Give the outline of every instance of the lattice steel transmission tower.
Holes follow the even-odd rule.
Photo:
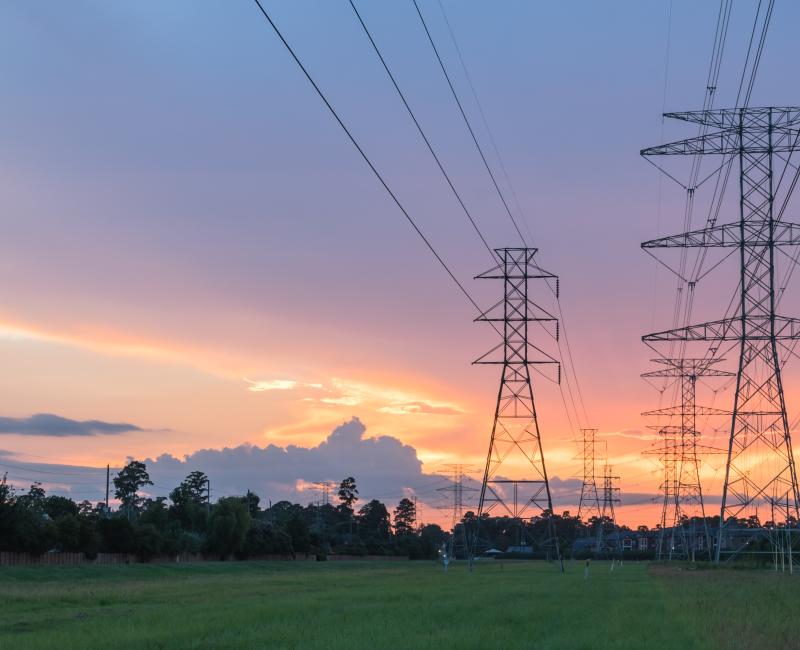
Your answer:
[[[662,365],[660,369],[642,374],[646,378],[661,378],[677,380],[679,389],[679,403],[673,406],[646,412],[642,415],[668,419],[668,424],[654,425],[661,437],[661,447],[657,450],[664,465],[663,500],[657,559],[662,559],[664,544],[668,539],[667,558],[679,557],[694,560],[698,550],[708,554],[712,548],[711,537],[707,522],[699,469],[699,453],[708,449],[699,445],[700,432],[697,426],[697,417],[730,415],[730,411],[696,405],[696,386],[698,377],[733,377],[734,373],[718,369],[713,366],[725,360],[716,358],[660,358],[652,361]],[[672,424],[676,419],[679,424]]]
[[[596,469],[595,440],[598,429],[581,429],[582,437],[582,454],[580,458],[583,464],[583,475],[578,514],[579,520],[585,516],[587,520],[593,516],[600,518],[602,512],[596,478]]]
[[[532,542],[549,557],[561,560],[552,519],[552,498],[546,470],[539,425],[530,374],[530,366],[536,364],[558,364],[557,360],[532,343],[529,338],[529,323],[554,327],[553,337],[558,337],[558,321],[554,316],[533,301],[529,293],[529,280],[556,281],[556,295],[558,291],[557,277],[539,268],[533,259],[538,249],[530,248],[496,248],[499,264],[475,278],[503,280],[503,298],[475,320],[502,325],[502,342],[473,363],[500,365],[502,369],[494,419],[480,493],[476,525],[471,533],[470,559],[479,551],[479,526],[482,515],[507,516],[516,521],[521,531],[526,531],[525,520],[530,524],[535,514],[546,522],[544,536]]]
[[[445,464],[452,472],[451,485],[437,489],[437,491],[453,494],[453,505],[445,508],[452,508],[451,527],[451,533],[448,544],[448,555],[454,559],[459,552],[466,558],[467,552],[466,530],[463,523],[464,509],[464,491],[473,492],[477,489],[464,485],[465,470],[470,469],[465,464]]]
[[[621,503],[618,496],[620,489],[613,483],[621,478],[612,474],[613,468],[607,463],[605,463],[602,476],[602,493],[603,493],[600,519],[597,532],[596,552],[601,553],[603,549],[603,543],[605,536],[605,530],[607,526],[613,531],[617,531],[615,511],[615,504]],[[621,541],[618,536],[617,540],[618,550],[621,550]]]
[[[663,478],[660,488],[662,495],[662,506],[659,524],[659,533],[656,550],[656,560],[662,560],[666,548],[668,557],[671,557],[671,550],[674,546],[674,527],[677,516],[678,484],[677,462],[679,442],[679,427],[668,425],[660,427],[656,426],[659,437],[659,443],[650,450],[643,452],[645,455],[656,455],[663,468]]]
[[[800,107],[768,107],[707,110],[664,114],[668,117],[700,125],[699,136],[646,149],[642,156],[682,155],[686,156],[715,155],[739,164],[739,220],[645,242],[642,248],[738,248],[739,274],[735,316],[650,334],[642,338],[648,342],[671,341],[731,342],[740,348],[725,475],[715,556],[718,562],[722,556],[732,557],[753,544],[757,535],[772,541],[770,525],[745,529],[740,522],[757,514],[759,504],[774,513],[772,525],[796,526],[800,498],[783,389],[781,353],[790,354],[791,342],[800,338],[800,320],[775,313],[781,290],[776,281],[776,257],[786,247],[800,245],[800,225],[780,221],[794,185],[784,190],[779,213],[774,209],[789,156],[797,149],[800,130]],[[714,357],[719,343],[709,352]]]

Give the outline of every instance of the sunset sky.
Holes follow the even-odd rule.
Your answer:
[[[3,225],[0,252],[0,467],[22,489],[35,480],[79,499],[103,496],[106,463],[119,468],[127,458],[150,459],[155,494],[164,495],[192,469],[207,471],[216,496],[254,490],[266,501],[289,497],[305,502],[319,498],[311,483],[356,476],[363,498],[380,497],[392,505],[405,494],[418,494],[424,519],[442,518],[449,462],[481,467],[487,452],[499,369],[470,363],[497,343],[371,174],[252,2],[85,2],[33,4],[19,0],[0,4],[0,193]],[[622,522],[655,524],[660,476],[656,458],[641,455],[653,441],[640,412],[658,407],[658,393],[640,378],[651,356],[639,337],[670,326],[675,282],[638,247],[641,241],[682,231],[683,194],[637,154],[641,148],[693,135],[686,125],[662,123],[661,111],[701,108],[719,3],[676,0],[609,2],[443,2],[444,6],[485,112],[543,265],[561,277],[562,307],[586,411],[568,421],[557,385],[534,375],[544,448],[559,511],[576,509],[581,467],[575,440],[578,427],[597,427],[620,482]],[[471,279],[492,263],[439,174],[347,2],[268,2],[264,6],[437,250],[482,306],[499,300],[500,285]],[[357,5],[404,92],[492,247],[519,244],[457,111],[411,1],[359,1]],[[800,3],[778,2],[751,105],[794,105]],[[757,2],[735,2],[716,104],[723,107],[735,99]],[[436,0],[419,3],[493,167],[499,168]],[[702,472],[710,503],[721,490],[723,457],[711,456]],[[790,419],[800,411],[800,384],[787,374]],[[716,281],[726,301],[737,280],[723,266]],[[712,290],[697,319],[720,318]]]

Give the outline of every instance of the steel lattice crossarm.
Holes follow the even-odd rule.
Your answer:
[[[716,364],[725,361],[725,359],[709,357],[695,358],[663,358],[651,359],[652,362],[665,365],[668,367],[644,373],[640,376],[648,378],[682,377],[688,375],[698,377],[726,377],[735,376],[732,372],[720,370],[710,367]]]
[[[696,111],[677,113],[665,113],[663,116],[721,129],[703,135],[644,149],[640,153],[644,156],[712,154],[723,155],[738,155],[744,151],[749,154],[790,153],[795,149],[797,140],[800,135],[800,107],[769,107],[761,108],[723,109],[707,111]],[[760,136],[758,132],[769,132],[771,137],[767,139]]]
[[[735,341],[743,339],[753,341],[770,341],[773,337],[777,340],[791,340],[800,339],[800,319],[779,316],[753,315],[746,319],[747,325],[743,328],[742,319],[738,317],[730,318],[677,328],[649,334],[642,337],[644,342],[677,341]]]
[[[641,244],[642,249],[667,248],[707,248],[712,247],[731,248],[736,247],[793,246],[800,245],[800,224],[762,220],[733,223],[729,223],[647,241]]]
[[[641,415],[645,417],[670,417],[683,415],[684,411],[682,405],[675,405],[668,407],[662,408],[643,412]],[[698,416],[706,416],[731,415],[731,411],[712,407],[702,406],[694,406],[694,414]],[[722,376],[729,376],[727,375],[719,375]],[[734,373],[728,373],[731,375]]]
[[[738,127],[743,111],[749,116],[760,116],[765,125],[771,117],[774,124],[782,123],[787,126],[800,125],[800,107],[755,107],[746,109],[736,108],[728,108],[696,111],[670,112],[664,113],[664,117],[685,121],[696,124],[718,128],[725,128]]]
[[[556,281],[556,287],[555,291],[558,298],[558,276],[544,270],[533,260],[539,249],[533,248],[508,248],[504,249],[494,249],[500,263],[490,269],[476,276],[475,279],[543,279]]]

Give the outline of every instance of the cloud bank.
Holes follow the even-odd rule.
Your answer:
[[[13,434],[29,436],[48,436],[53,437],[115,435],[124,433],[142,431],[140,427],[127,423],[110,423],[97,420],[78,421],[51,414],[42,413],[23,418],[0,417],[0,434]]]
[[[453,498],[452,481],[446,474],[426,473],[415,448],[391,436],[367,437],[365,426],[356,416],[336,427],[320,444],[311,447],[267,445],[263,447],[247,444],[219,449],[202,449],[180,458],[167,454],[144,459],[154,485],[146,488],[150,496],[165,496],[191,472],[197,470],[205,472],[211,480],[212,499],[243,494],[249,489],[261,497],[263,507],[283,499],[306,504],[320,500],[319,482],[339,483],[344,477],[355,476],[361,497],[360,505],[373,498],[381,499],[390,509],[403,497],[415,495],[423,509],[421,516],[428,521],[449,521]],[[11,453],[0,451],[0,468],[9,470],[9,477],[17,487],[25,490],[32,480],[41,480],[47,490],[93,500],[101,500],[106,469],[33,463],[19,464]],[[580,479],[553,477],[549,480],[555,511],[570,510],[574,515],[581,487]],[[465,510],[476,509],[480,485],[474,478],[464,477],[463,501]],[[624,493],[623,504],[651,503],[654,494]],[[330,499],[337,501],[334,489]],[[112,475],[120,468],[112,468]],[[495,514],[504,514],[498,509]]]

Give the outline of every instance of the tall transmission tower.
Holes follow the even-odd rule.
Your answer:
[[[792,350],[791,342],[800,338],[800,320],[775,313],[781,287],[776,286],[776,255],[786,247],[800,245],[800,225],[780,221],[794,184],[784,194],[783,204],[777,215],[774,207],[784,173],[775,173],[779,164],[785,172],[788,159],[797,148],[800,134],[800,107],[770,107],[707,110],[664,114],[668,117],[700,125],[699,136],[642,150],[643,157],[674,155],[684,156],[715,155],[738,160],[739,182],[739,220],[644,242],[643,249],[676,248],[738,248],[739,282],[735,316],[645,335],[645,342],[677,341],[731,342],[740,349],[715,556],[716,560],[735,557],[759,537],[767,539],[774,549],[778,548],[771,532],[776,525],[795,526],[800,515],[798,486],[783,388],[781,352],[787,356]],[[743,528],[742,520],[756,516],[759,504],[773,513],[772,525]]]
[[[708,554],[712,548],[711,537],[707,522],[699,469],[699,452],[707,449],[699,445],[700,432],[697,426],[697,416],[730,415],[729,411],[696,405],[696,386],[698,377],[733,377],[734,373],[712,367],[724,360],[716,358],[661,358],[652,360],[664,367],[642,374],[646,378],[661,378],[678,380],[680,390],[680,402],[674,406],[646,412],[642,415],[679,420],[679,424],[655,425],[661,437],[661,447],[657,450],[664,466],[663,500],[657,559],[663,559],[665,542],[669,539],[666,556],[670,560],[674,556],[694,560],[698,549]]]
[[[581,459],[583,463],[583,477],[578,512],[578,519],[586,518],[587,520],[593,516],[600,518],[602,513],[596,479],[596,469],[595,440],[598,429],[581,429],[582,437],[582,452]]]
[[[470,561],[478,549],[480,520],[483,515],[506,516],[515,520],[521,532],[525,530],[524,519],[532,520],[534,515],[541,515],[546,521],[545,539],[533,540],[545,554],[561,560],[552,519],[552,500],[543,454],[540,431],[530,374],[530,366],[534,364],[559,364],[554,358],[529,341],[529,324],[533,322],[555,327],[554,337],[558,338],[558,323],[555,317],[532,300],[529,294],[529,279],[558,280],[555,276],[541,269],[534,261],[537,248],[496,248],[499,264],[475,278],[503,280],[503,298],[478,317],[477,321],[502,324],[503,341],[474,363],[500,365],[502,369],[494,419],[480,493],[476,524],[471,536]]]
[[[656,560],[662,560],[665,554],[671,558],[671,550],[674,546],[674,527],[678,514],[677,497],[678,489],[677,466],[679,427],[669,425],[660,427],[653,427],[658,430],[659,444],[652,449],[642,453],[646,454],[657,455],[663,469],[663,478],[660,488],[662,495],[662,506],[659,524],[659,533],[656,551]],[[667,531],[672,531],[668,536]]]
[[[600,513],[600,521],[597,528],[597,538],[596,549],[598,553],[602,552],[602,548],[605,530],[608,524],[612,530],[617,531],[615,511],[615,504],[619,504],[620,500],[618,496],[620,489],[613,484],[621,477],[612,475],[613,468],[607,463],[605,463],[602,476],[602,504]],[[617,539],[618,550],[621,550],[621,539]]]
[[[445,464],[452,472],[451,485],[437,489],[437,491],[452,493],[453,497],[452,507],[451,530],[448,546],[448,553],[451,559],[460,552],[466,557],[467,553],[466,532],[465,527],[462,522],[464,514],[464,491],[473,492],[477,489],[464,485],[465,472],[470,468],[464,464]]]

